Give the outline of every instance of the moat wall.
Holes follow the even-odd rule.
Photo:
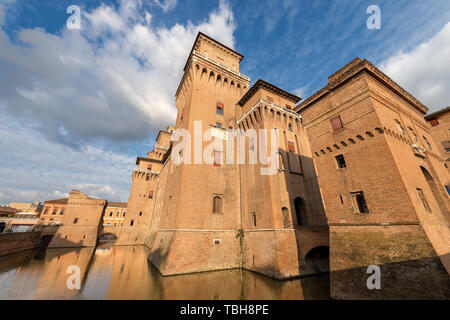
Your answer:
[[[11,254],[36,248],[40,246],[41,234],[40,232],[24,232],[22,233],[4,233],[0,234],[0,256]]]
[[[420,225],[400,225],[396,226],[330,226],[330,281],[331,297],[337,299],[450,299],[450,278],[439,257],[436,253],[427,236]],[[369,290],[367,286],[367,280],[373,273],[367,273],[367,266],[376,265],[380,267],[381,275],[381,289],[375,289]]]

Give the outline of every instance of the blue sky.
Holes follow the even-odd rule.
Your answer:
[[[315,0],[303,1],[285,0],[275,1],[191,0],[71,1],[0,0],[0,202],[46,200],[66,195],[73,188],[110,200],[127,200],[135,157],[145,155],[152,147],[155,134],[175,120],[174,94],[186,59],[196,34],[200,30],[242,53],[245,57],[241,64],[241,72],[251,77],[252,83],[260,78],[306,98],[326,84],[327,77],[357,56],[369,59],[434,111],[450,104],[450,4],[448,0],[412,1],[358,1],[354,0],[324,1]],[[68,30],[66,8],[72,4],[80,5],[82,15],[82,30]],[[368,5],[378,5],[381,10],[381,30],[369,30],[366,26]]]

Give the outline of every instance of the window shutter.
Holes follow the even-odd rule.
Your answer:
[[[267,96],[267,100],[270,102],[273,102],[273,98],[269,96]]]
[[[295,152],[295,147],[293,143],[294,142],[288,142],[288,146],[289,152]]]
[[[431,119],[430,122],[431,126],[434,126],[432,127],[439,125],[439,123],[437,119]]]
[[[219,151],[214,151],[214,166],[219,166],[221,165],[222,157],[222,153]]]
[[[330,119],[331,125],[333,129],[333,131],[336,131],[343,128],[343,125],[340,117],[339,115]]]

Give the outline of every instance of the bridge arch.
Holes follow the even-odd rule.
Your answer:
[[[328,272],[330,267],[329,268],[329,263],[330,255],[329,246],[318,246],[313,248],[307,253],[305,257],[305,261],[306,265],[316,272]]]

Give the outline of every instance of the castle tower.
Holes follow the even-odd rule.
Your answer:
[[[243,234],[243,265],[246,269],[281,279],[328,271],[328,229],[325,217],[309,145],[300,115],[292,111],[300,98],[273,85],[259,79],[242,98],[237,104],[237,125],[247,138],[247,162],[240,165],[241,196],[241,214]],[[278,154],[275,154],[269,166],[260,161],[253,165],[248,159],[251,151],[258,149],[259,160],[264,153],[271,157],[278,144]],[[264,134],[268,142],[267,152],[262,149],[262,130],[268,130]],[[274,141],[274,128],[278,131],[277,145]],[[269,167],[276,168],[273,172],[264,171]]]
[[[170,126],[166,130],[160,131],[156,140],[156,144],[151,152],[148,152],[147,157],[138,157],[136,161],[136,167],[132,173],[132,183],[126,213],[123,222],[123,226],[111,227],[104,227],[103,233],[113,233],[117,238],[115,245],[140,245],[145,243],[148,235],[152,218],[155,202],[155,198],[159,181],[160,172],[169,153],[171,135],[174,128]]]
[[[102,220],[103,213],[106,205],[106,200],[94,199],[77,190],[72,190],[69,196],[66,209],[62,217],[62,221],[55,234],[49,244],[48,248],[67,247],[92,247],[97,245],[97,239],[101,230]]]
[[[150,259],[163,275],[232,268],[239,267],[240,258],[239,241],[236,235],[240,227],[240,209],[239,205],[240,187],[237,166],[225,164],[225,151],[208,148],[209,142],[201,142],[205,132],[211,129],[214,136],[224,136],[227,128],[235,128],[235,105],[247,90],[250,80],[239,72],[239,64],[244,56],[199,32],[184,68],[184,73],[176,94],[176,105],[178,112],[176,128],[186,130],[190,135],[191,150],[183,149],[178,155],[186,160],[190,156],[191,164],[184,163],[177,165],[170,159],[164,163],[159,179],[159,183],[151,226],[151,233],[147,244],[152,248]],[[195,160],[194,153],[197,148],[197,154],[207,153],[215,163],[206,163],[202,156]]]
[[[330,226],[331,293],[334,298],[448,298],[450,291],[448,275],[444,267],[450,272],[450,246],[449,217],[450,199],[444,187],[449,175],[424,119],[427,108],[366,60],[357,58],[330,77],[327,85],[298,106],[310,143],[317,171],[327,219]],[[367,268],[372,265],[380,266],[382,283],[380,290],[369,290],[366,283],[368,277]]]

